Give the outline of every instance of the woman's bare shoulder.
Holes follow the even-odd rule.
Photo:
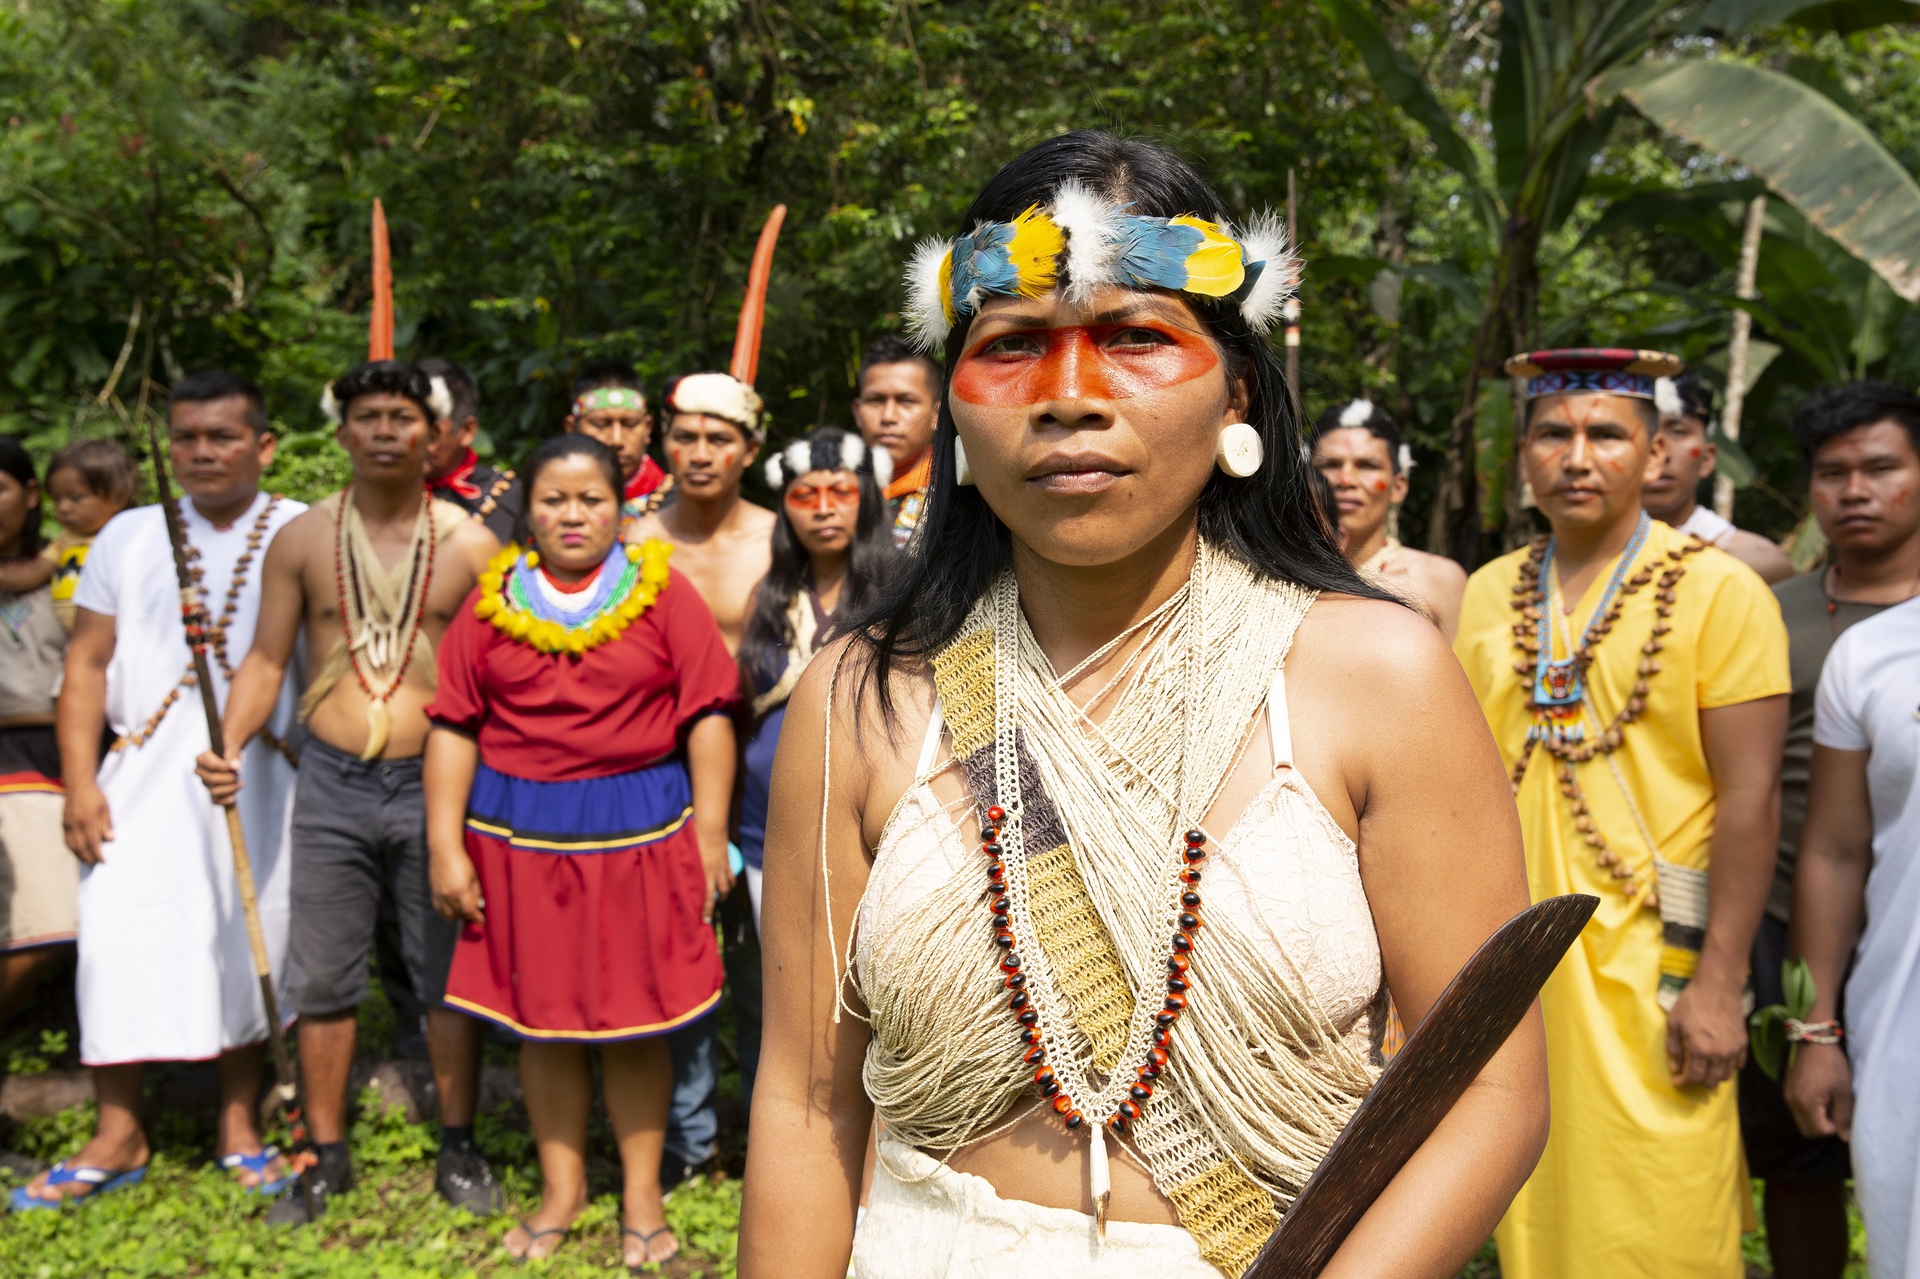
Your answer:
[[[1379,682],[1380,691],[1390,696],[1393,686],[1405,686],[1408,681],[1424,682],[1437,675],[1461,677],[1459,666],[1444,636],[1429,619],[1403,603],[1330,593],[1321,595],[1300,625],[1288,663],[1289,673],[1309,671],[1327,679]]]

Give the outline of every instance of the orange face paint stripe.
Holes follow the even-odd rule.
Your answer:
[[[995,407],[1021,407],[1049,401],[1079,399],[1127,399],[1204,376],[1220,366],[1214,348],[1199,335],[1144,323],[1018,330],[990,335],[961,357],[950,384],[954,395],[965,402]],[[1115,333],[1148,330],[1168,339],[1162,343],[1115,348],[1108,345]],[[1026,338],[1040,347],[1039,351],[991,351],[992,345],[1012,337]]]

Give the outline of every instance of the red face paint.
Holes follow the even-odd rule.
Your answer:
[[[1020,408],[1048,401],[1082,399],[1125,399],[1159,390],[1208,374],[1220,365],[1213,347],[1202,336],[1155,323],[1135,323],[1018,330],[990,335],[961,357],[952,379],[952,393],[965,402],[993,407]]]
[[[1377,493],[1382,493],[1386,491],[1388,487],[1388,482],[1384,479],[1375,479],[1371,484],[1372,490]]]
[[[1689,456],[1697,460],[1703,456],[1703,450],[1700,446],[1694,445],[1689,450]]]

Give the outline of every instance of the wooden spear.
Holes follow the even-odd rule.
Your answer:
[[[1746,386],[1746,369],[1752,322],[1752,314],[1744,308],[1735,308],[1727,364],[1727,384],[1721,429],[1726,438],[1738,443]],[[1763,193],[1752,200],[1747,210],[1736,280],[1736,298],[1750,300],[1756,296],[1757,259],[1762,235],[1767,198]],[[1721,517],[1730,519],[1733,511],[1735,488],[1731,478],[1723,472],[1715,477],[1714,508]]]
[[[293,1069],[259,912],[256,888],[237,802],[224,805],[235,879],[269,1030],[269,1039],[276,1076],[275,1098],[286,1119],[293,1145],[306,1142],[306,1130],[298,1093],[298,1075]],[[165,447],[156,417],[148,414],[147,423],[157,491],[174,560],[184,626],[207,724],[211,751],[224,759],[226,755],[223,726],[208,659],[209,616],[189,561],[183,524],[168,478]],[[310,1217],[316,1216],[311,1187],[302,1180]],[[288,1156],[296,1174],[305,1166],[302,1156]]]

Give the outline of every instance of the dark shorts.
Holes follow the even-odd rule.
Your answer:
[[[1765,1181],[1787,1184],[1832,1184],[1846,1182],[1851,1176],[1849,1147],[1836,1136],[1809,1138],[1802,1135],[1785,1100],[1781,1081],[1769,1079],[1750,1056],[1738,1079],[1738,1107],[1742,1133],[1751,1174]],[[1751,953],[1752,982],[1757,1008],[1785,1002],[1780,970],[1788,952],[1787,927],[1770,917],[1762,918]]]
[[[420,759],[362,761],[310,737],[302,750],[293,810],[289,984],[294,1011],[312,1016],[351,1010],[367,996],[369,956],[382,915],[393,921],[409,983],[420,1003],[429,1008],[441,1006],[459,926],[435,913],[431,900]]]

